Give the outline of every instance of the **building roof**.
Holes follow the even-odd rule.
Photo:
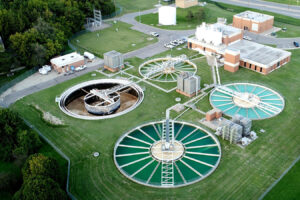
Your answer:
[[[84,60],[84,57],[79,54],[75,52],[72,53],[68,54],[67,54],[63,56],[57,57],[50,60],[51,64],[53,64],[57,66],[57,67],[68,66],[66,65],[71,65],[76,62]]]
[[[274,18],[274,16],[264,14],[256,12],[250,11],[246,11],[235,15],[233,16],[238,17],[245,19],[247,19],[258,22],[263,22]]]
[[[102,55],[109,57],[122,56],[122,53],[118,52],[114,50],[107,52]]]
[[[213,24],[209,24],[203,23],[199,26],[197,27],[205,27],[206,30],[209,30],[217,32],[222,32],[223,37],[224,36],[226,36],[230,37],[241,33],[242,32],[241,29],[233,27],[234,26],[230,26],[223,23],[217,23],[219,22]]]
[[[245,40],[240,40],[240,41],[231,44],[228,48],[238,50],[240,51],[240,59],[247,62],[259,65],[259,66],[267,68],[275,64],[285,58],[291,55],[291,53],[287,51],[280,49],[267,46],[257,43]]]

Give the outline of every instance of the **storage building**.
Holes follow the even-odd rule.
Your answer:
[[[183,72],[178,76],[177,83],[177,92],[186,96],[191,97],[195,95],[196,95],[196,93],[200,91],[201,87],[200,85],[201,83],[201,78],[198,76],[187,72]]]
[[[240,29],[256,33],[261,33],[269,30],[272,29],[274,21],[274,16],[272,16],[264,14],[251,11],[247,11],[240,13],[233,16],[233,22],[232,26],[233,26]]]
[[[75,52],[72,53],[57,57],[50,60],[52,66],[54,70],[60,73],[70,71],[68,70],[73,70],[78,67],[85,64],[84,57],[79,54]]]
[[[104,68],[112,72],[114,72],[118,71],[124,67],[124,61],[123,54],[118,52],[114,50],[109,52],[108,52],[104,54]]]

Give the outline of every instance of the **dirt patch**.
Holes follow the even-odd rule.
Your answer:
[[[42,116],[44,120],[53,125],[64,125],[64,122],[62,120],[48,112],[46,112],[39,107],[38,105],[34,105],[35,108],[41,112],[42,112]]]

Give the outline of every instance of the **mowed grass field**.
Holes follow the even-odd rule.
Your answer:
[[[132,0],[116,0],[117,5],[121,6],[123,9],[122,15],[123,14],[124,14],[132,12],[136,12],[140,10],[144,10],[154,8],[155,5],[159,3],[158,2],[157,0],[140,0],[136,1]]]
[[[300,189],[299,191],[300,185],[300,162],[298,161],[290,170],[273,188],[265,197],[266,198],[263,199],[268,200],[285,199],[294,200],[298,199],[300,195]]]
[[[227,83],[241,81],[247,81],[265,85],[281,93],[285,99],[286,107],[280,115],[270,119],[253,122],[253,128],[258,134],[259,138],[247,148],[243,149],[219,138],[222,148],[222,156],[220,164],[216,171],[204,180],[189,186],[175,189],[159,189],[151,188],[137,184],[129,180],[119,173],[113,162],[113,151],[115,143],[121,135],[137,126],[146,122],[159,120],[164,117],[165,109],[175,104],[175,97],[183,97],[175,92],[167,94],[160,91],[153,87],[140,83],[145,89],[145,99],[139,107],[130,113],[113,119],[94,121],[86,121],[72,118],[67,116],[60,110],[55,102],[55,97],[74,84],[84,81],[104,77],[98,73],[96,77],[91,77],[90,73],[26,97],[11,106],[39,129],[71,159],[70,190],[78,199],[139,199],[242,199],[256,199],[275,181],[300,153],[300,137],[299,133],[300,127],[299,121],[300,113],[299,89],[300,83],[299,75],[300,71],[300,51],[293,50],[292,62],[266,76],[242,68],[236,73],[232,74],[221,69],[220,73],[222,82]],[[39,114],[29,106],[29,104],[37,104],[45,110],[58,117],[66,123],[67,127],[56,128],[50,127],[39,118]],[[204,116],[192,111],[188,111],[179,119],[199,125],[198,121]],[[207,74],[202,76],[210,76],[210,70],[203,59],[201,66]],[[204,110],[211,108],[207,102],[196,106]],[[92,154],[96,151],[101,155],[95,159]],[[259,133],[259,129],[265,129],[266,133]]]
[[[71,44],[75,46],[79,52],[89,51],[95,54],[100,57],[103,57],[103,53],[105,53],[109,51],[114,50],[118,51],[122,53],[126,53],[143,47],[153,43],[157,42],[157,38],[153,38],[149,35],[147,35],[137,31],[131,29],[131,25],[119,21],[115,24],[111,22],[112,26],[103,30],[92,32],[88,32],[80,35],[76,37],[74,37],[70,40]],[[152,38],[152,40],[148,39]]]

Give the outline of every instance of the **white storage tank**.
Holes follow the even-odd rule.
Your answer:
[[[176,25],[176,7],[167,6],[163,6],[159,8],[159,24],[164,25]]]

